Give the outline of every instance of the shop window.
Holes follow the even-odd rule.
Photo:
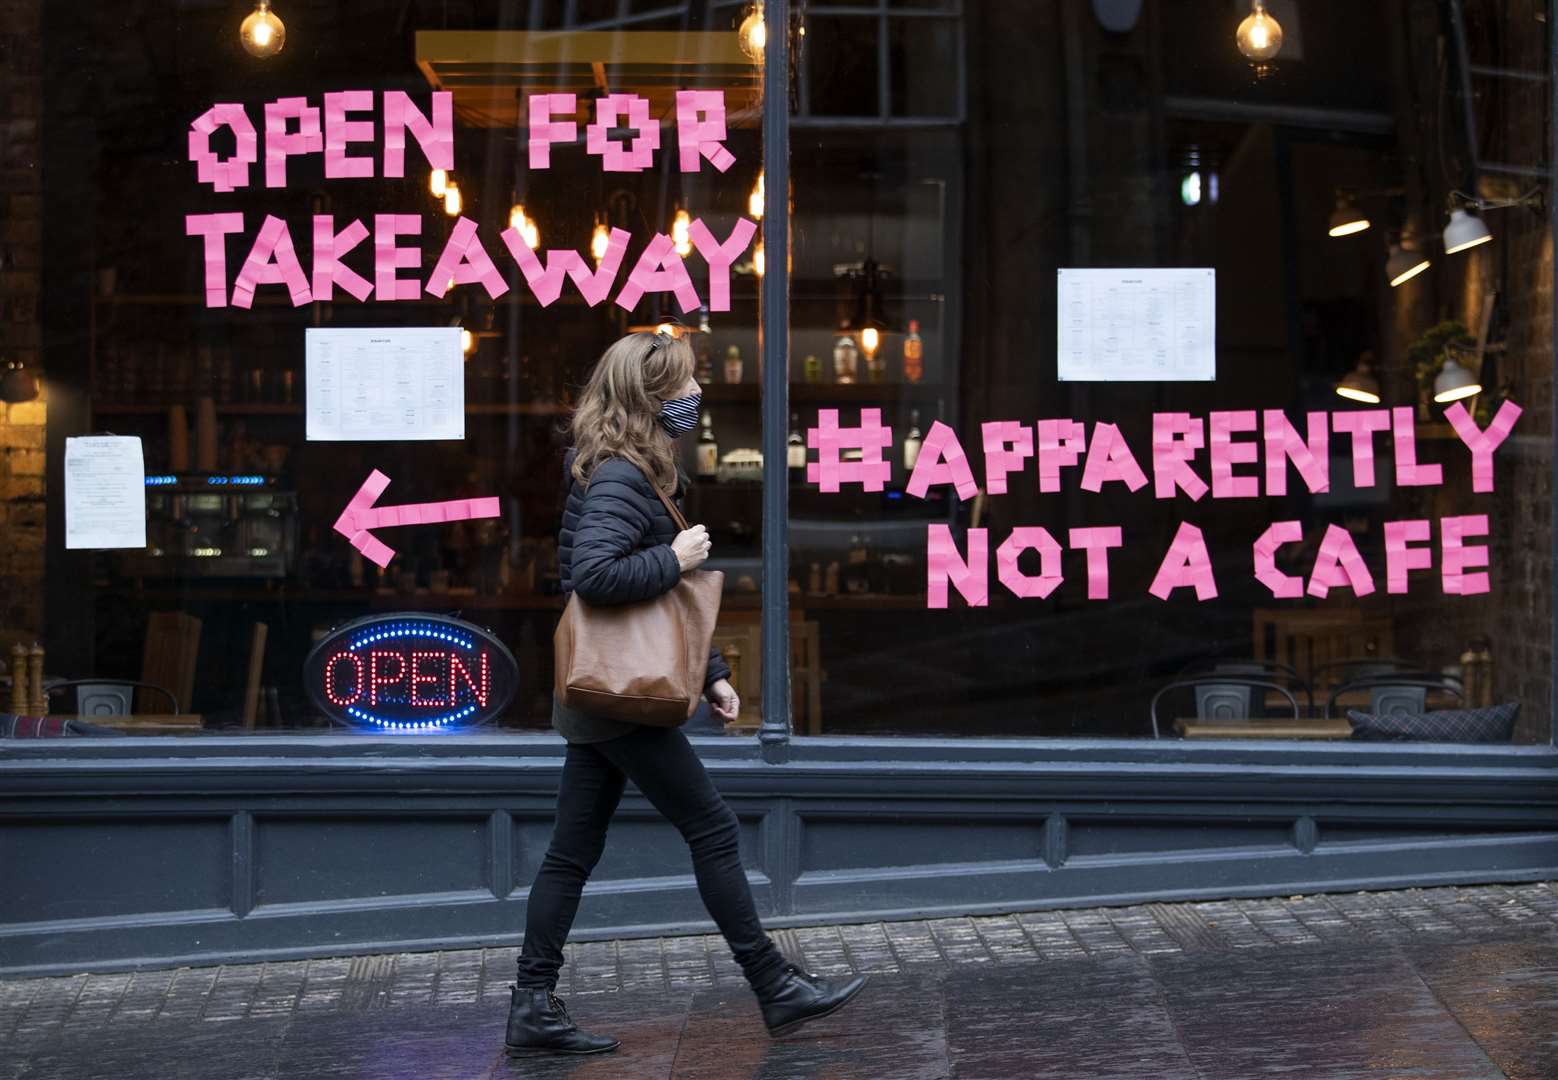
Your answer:
[[[1464,54],[1439,25],[1354,5],[1269,5],[1292,33],[1274,58],[1241,54],[1232,6],[1146,6],[1136,26],[1120,30],[1083,5],[967,4],[941,33],[813,5],[802,46],[811,83],[793,127],[792,423],[811,472],[793,470],[789,527],[797,734],[1438,740],[1495,744],[1547,742],[1551,731],[1552,238],[1548,226],[1547,23],[1490,3],[1451,4],[1465,21]],[[928,118],[912,130],[849,123],[874,101],[860,79],[882,75],[885,115]],[[1456,63],[1475,76],[1470,108],[1462,109]]]
[[[763,170],[761,68],[736,39],[747,4],[275,5],[286,26],[282,51],[265,57],[239,41],[240,13],[230,5],[74,6],[76,17],[45,17],[45,63],[37,88],[48,185],[8,205],[42,216],[56,296],[35,308],[5,307],[38,334],[26,368],[42,374],[42,392],[1,412],[7,560],[0,584],[0,661],[20,690],[0,710],[36,713],[33,642],[50,712],[98,728],[147,734],[322,733],[356,729],[410,735],[464,730],[473,716],[502,731],[547,731],[552,711],[552,634],[562,608],[557,547],[569,419],[591,365],[623,333],[663,327],[692,339],[708,403],[704,428],[679,443],[680,465],[695,478],[686,512],[709,528],[727,588],[718,635],[748,700],[737,725],[699,714],[690,731],[739,734],[760,724],[760,553],[759,232],[712,263],[696,223],[722,242],[746,219]],[[145,546],[75,551],[42,518],[67,492],[44,486],[44,457],[91,433],[138,437],[145,476]],[[683,167],[678,92],[706,91],[699,108],[723,110],[722,170],[706,155]],[[626,110],[604,132],[614,146],[659,135],[656,150],[611,168],[586,134],[615,96],[649,106],[641,124]],[[660,265],[684,267],[690,301],[659,286],[643,256],[658,234],[678,245]],[[541,94],[571,96],[553,104],[546,160],[533,157],[528,102]],[[267,109],[298,112],[283,163],[266,142]],[[411,328],[440,335],[438,380],[402,340]],[[309,335],[342,334],[333,374],[310,368]],[[579,286],[608,257],[621,264],[588,299]],[[390,615],[394,624],[329,636],[356,620]],[[258,131],[246,172],[216,165],[244,157],[247,128]],[[330,393],[339,414],[322,420],[313,396]],[[304,661],[327,636],[335,651],[317,655],[309,685]],[[211,164],[204,175],[186,150],[194,137]],[[325,149],[342,132],[336,106],[362,125]],[[545,276],[570,251],[578,274]],[[363,352],[370,328],[391,344]],[[334,270],[323,246],[334,236],[341,267]],[[433,279],[442,254],[456,283]],[[90,71],[63,60],[91,54]],[[379,509],[419,506],[408,518]]]

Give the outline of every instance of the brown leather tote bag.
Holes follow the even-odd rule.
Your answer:
[[[718,571],[695,570],[683,574],[673,590],[648,600],[624,605],[590,605],[571,593],[554,636],[555,692],[566,706],[580,711],[650,726],[676,727],[691,717],[703,692],[713,634],[720,607],[724,574]],[[687,530],[687,521],[670,500],[656,486],[656,492],[681,530]]]

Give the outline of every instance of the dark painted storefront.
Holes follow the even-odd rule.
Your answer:
[[[1397,0],[1365,18],[1340,4],[1303,4],[1297,64],[1257,79],[1238,55],[1223,69],[1176,70],[1193,37],[1232,54],[1234,22],[1148,0],[1129,29],[1116,29],[1110,4],[804,4],[766,0],[768,62],[739,78],[762,103],[741,144],[761,152],[764,274],[746,278],[748,373],[708,396],[716,423],[744,407],[763,462],[761,485],[710,487],[709,515],[750,499],[727,543],[753,588],[733,598],[761,712],[746,732],[696,734],[697,750],[743,823],[743,853],[764,920],[775,926],[1130,902],[1551,878],[1558,869],[1558,748],[1553,739],[1553,464],[1552,45],[1548,7]],[[200,279],[182,234],[133,258],[96,235],[134,212],[105,180],[115,161],[168,158],[124,185],[195,171],[182,156],[185,127],[208,103],[347,89],[327,59],[343,17],[300,2],[288,24],[289,74],[250,92],[230,72],[158,99],[160,144],[126,149],[109,99],[127,70],[182,70],[205,33],[235,33],[233,11],[159,20],[97,14],[77,36],[70,5],[10,4],[37,26],[36,64],[13,67],[14,101],[35,105],[37,174],[8,173],[14,228],[7,262],[34,276],[34,345],[19,330],[6,346],[40,368],[47,386],[43,479],[25,488],[22,443],[6,441],[6,621],[46,642],[50,674],[81,676],[142,661],[124,612],[193,611],[211,628],[271,622],[259,720],[188,733],[0,741],[0,973],[38,973],[519,942],[527,887],[545,849],[564,745],[544,725],[552,607],[536,602],[496,631],[515,652],[522,682],[512,721],[424,738],[317,726],[300,682],[311,631],[366,613],[350,597],[325,611],[296,566],[283,588],[235,599],[189,577],[160,590],[62,547],[65,438],[131,427],[151,412],[103,409],[103,323],[101,269],[163,259],[181,288]],[[1215,506],[1066,491],[1043,503],[1032,470],[1012,473],[1010,503],[935,499],[895,522],[855,492],[828,503],[788,467],[793,413],[869,407],[871,384],[815,385],[801,357],[830,343],[835,302],[807,271],[845,227],[899,251],[884,339],[923,319],[938,359],[941,398],[910,386],[889,407],[919,406],[977,447],[981,421],[1063,415],[1133,425],[1151,408],[1333,408],[1331,391],[1368,347],[1387,391],[1414,393],[1406,343],[1443,317],[1474,321],[1483,297],[1497,295],[1504,395],[1525,407],[1496,489],[1466,511],[1490,514],[1489,594],[1418,596],[1252,602],[1238,584],[1212,604],[1148,597],[1146,587],[1178,519],[1212,520]],[[1495,697],[1522,705],[1512,738],[1485,743],[1152,735],[1148,701],[1203,656],[1267,655],[1249,627],[1284,602],[1389,630],[1390,649],[1442,668],[1475,636],[1493,640]],[[1058,266],[1188,266],[1196,253],[1218,262],[1220,312],[1264,286],[1260,320],[1219,322],[1219,380],[1231,354],[1229,398],[1056,382],[1050,293]],[[991,574],[989,608],[969,604],[954,583],[947,611],[926,608],[923,545],[907,586],[878,577],[852,597],[810,587],[809,571],[860,545],[827,536],[834,512],[845,530],[913,531],[946,522],[961,543],[982,519],[996,543],[1016,526],[1148,520],[1147,563],[1119,563],[1117,604],[1087,606],[1069,554],[1059,603],[1006,597]],[[1486,214],[1497,238],[1472,271],[1436,248],[1432,296],[1364,285],[1344,304],[1324,282],[1352,271],[1306,252],[1315,202],[1346,186],[1423,250],[1440,242],[1440,196],[1498,173],[1496,153],[1524,163],[1519,202]],[[629,794],[580,912],[580,931],[606,937],[707,929],[684,846],[640,797]],[[413,30],[635,32],[734,28],[748,4],[643,5],[447,5],[404,5],[393,57],[452,45]],[[1453,91],[1438,119],[1413,110],[1438,76],[1413,65],[1439,42],[1455,49],[1458,19],[1479,65],[1522,70],[1541,95],[1469,110],[1479,153],[1452,155],[1472,179],[1428,177],[1430,121],[1463,138]],[[1337,522],[1371,537],[1380,518],[1435,518],[1463,512],[1448,481],[1444,490],[1260,514]],[[542,448],[496,476],[517,488],[554,467],[555,424],[515,406],[492,434],[510,456]],[[1345,39],[1378,61],[1354,99],[1325,83]],[[77,78],[91,45],[116,29],[142,54]],[[1248,563],[1249,535],[1211,523],[1213,562]],[[307,509],[298,557],[339,543],[318,506]],[[419,598],[413,606],[497,625],[502,608]],[[188,332],[224,341],[241,313],[196,311]],[[218,204],[186,176],[191,203],[157,211],[159,229]],[[839,74],[846,54],[827,35],[877,51],[869,75]],[[197,674],[196,704],[236,678],[210,659]],[[519,304],[498,310],[490,340],[520,339]],[[881,106],[844,116],[827,95],[867,93]],[[32,530],[18,507],[41,514],[37,570],[22,557]],[[1170,216],[1210,211],[1221,176],[1226,225]],[[1323,173],[1354,154],[1388,175]],[[8,305],[23,328],[25,278],[11,278]],[[811,633],[821,638],[821,665],[794,658]],[[1263,243],[1279,246],[1263,263],[1240,254]],[[291,411],[251,409],[251,425]],[[1387,247],[1363,260],[1382,272]]]

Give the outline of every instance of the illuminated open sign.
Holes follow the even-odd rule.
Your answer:
[[[341,722],[392,732],[431,732],[484,723],[501,714],[515,693],[518,679],[517,665],[509,649],[488,631],[453,617],[412,613],[396,613],[360,619],[331,631],[313,649],[305,662],[304,681],[315,707]]]

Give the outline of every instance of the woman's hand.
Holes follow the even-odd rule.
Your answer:
[[[682,573],[686,573],[702,565],[708,557],[711,549],[711,542],[706,529],[703,525],[696,525],[678,534],[672,544],[673,551],[677,558]]]
[[[730,682],[726,679],[720,679],[709,689],[708,694],[712,706],[717,715],[728,722],[737,720],[740,709],[740,699]]]

